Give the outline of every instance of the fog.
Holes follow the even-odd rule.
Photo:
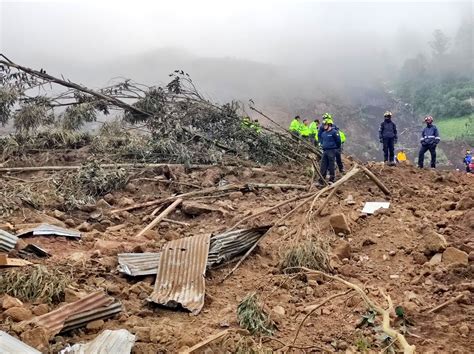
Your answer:
[[[257,98],[268,103],[300,97],[311,99],[328,91],[351,87],[376,87],[390,78],[402,64],[405,59],[421,53],[430,54],[428,43],[435,28],[453,36],[462,20],[472,16],[472,3],[451,1],[394,2],[382,1],[357,2],[341,1],[241,1],[127,1],[36,1],[18,2],[2,1],[0,5],[0,51],[18,63],[37,68],[41,68],[93,87],[104,85],[113,77],[120,76],[149,84],[160,84],[166,82],[168,73],[177,68],[185,70],[210,97],[221,100]]]

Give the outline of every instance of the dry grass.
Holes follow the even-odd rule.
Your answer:
[[[64,300],[64,291],[71,281],[71,275],[57,270],[49,270],[42,266],[33,266],[7,270],[0,272],[0,294],[7,294],[23,301],[32,302],[38,300],[49,303],[58,303]]]
[[[275,329],[274,323],[273,322],[260,304],[258,297],[255,293],[253,293],[246,296],[241,302],[238,306],[237,313],[239,324],[241,327],[247,330],[252,334],[261,334],[272,335]]]
[[[286,273],[291,273],[299,270],[291,269],[293,268],[305,267],[307,268],[331,273],[333,270],[330,264],[330,260],[329,245],[321,240],[314,240],[310,239],[310,240],[303,241],[296,244],[288,249],[281,255],[282,259],[280,266],[281,270]]]

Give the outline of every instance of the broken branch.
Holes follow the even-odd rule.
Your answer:
[[[385,186],[381,180],[377,177],[366,167],[362,165],[360,166],[366,175],[378,186],[385,195],[390,195],[391,193],[389,189]]]
[[[151,229],[158,224],[170,213],[184,200],[182,199],[177,199],[169,206],[148,225],[136,235],[136,237],[140,237],[141,236],[146,232]]]
[[[464,294],[459,294],[459,295],[446,301],[435,307],[427,311],[427,313],[433,313],[438,311],[448,306],[449,305],[458,301],[464,297]]]

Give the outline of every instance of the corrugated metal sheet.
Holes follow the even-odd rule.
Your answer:
[[[197,315],[201,310],[204,304],[205,286],[205,281],[204,277],[205,273],[208,255],[210,239],[210,235],[200,235],[198,236],[188,237],[168,242],[164,247],[162,252],[154,290],[150,297],[149,301],[169,307],[176,307],[179,305]]]
[[[36,317],[29,321],[37,324],[45,328],[51,336],[53,336],[60,332],[63,328],[66,320],[75,315],[92,310],[96,310],[109,305],[113,302],[113,299],[102,292],[95,292],[77,301],[65,305],[55,310],[43,315]]]
[[[235,257],[245,252],[255,244],[268,230],[271,226],[266,226],[257,228],[238,230],[211,236],[210,241],[210,247],[207,264],[207,268],[211,268],[221,264],[224,264],[230,261]],[[152,275],[157,274],[159,265],[161,252],[157,253],[125,253],[117,255],[119,264],[118,270],[123,273],[132,276]]]
[[[11,234],[3,230],[0,230],[0,252],[5,252],[7,253],[11,251],[15,246],[17,242],[18,238],[18,237]]]
[[[84,344],[76,344],[60,352],[60,354],[70,353],[75,354],[130,354],[132,348],[135,342],[136,337],[128,331],[124,329],[118,330],[105,330],[93,340]]]
[[[65,322],[63,327],[59,333],[63,333],[77,328],[84,327],[88,323],[93,321],[102,319],[103,320],[114,316],[122,311],[122,304],[119,302],[115,302],[109,305],[100,307],[92,310],[81,312],[68,318]]]
[[[0,331],[0,353],[5,354],[41,354],[41,352],[33,348],[14,337],[3,331]]]
[[[161,252],[159,253],[126,253],[118,254],[118,264],[119,262],[118,270],[123,273],[131,276],[135,276],[152,275],[156,274],[159,264]]]
[[[208,268],[229,262],[230,261],[237,256],[245,252],[249,249],[269,230],[270,226],[263,226],[258,228],[238,230],[228,232],[212,236],[210,242],[210,247],[208,259]]]
[[[75,238],[80,238],[81,234],[79,231],[66,229],[64,228],[48,224],[42,224],[32,229],[28,229],[16,235],[19,237],[30,236],[50,236],[48,235],[61,236]]]

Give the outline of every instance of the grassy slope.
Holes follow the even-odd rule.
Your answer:
[[[467,116],[456,118],[445,119],[438,121],[435,123],[439,129],[441,138],[445,140],[474,140],[474,114],[472,114]]]

